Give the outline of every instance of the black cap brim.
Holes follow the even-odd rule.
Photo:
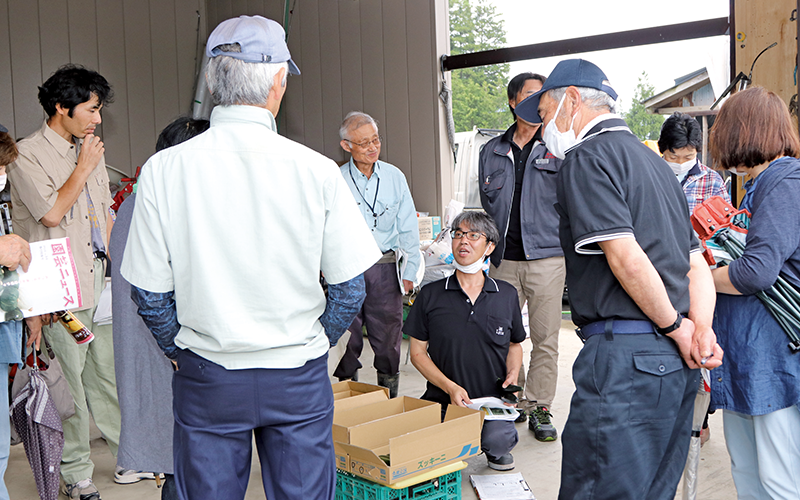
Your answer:
[[[542,120],[538,112],[538,108],[541,95],[548,90],[543,88],[539,91],[531,95],[518,104],[514,109],[515,114],[526,122],[533,124],[541,124]]]

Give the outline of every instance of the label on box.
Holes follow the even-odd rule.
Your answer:
[[[419,232],[421,241],[430,240],[434,240],[441,230],[441,218],[437,216],[433,217],[422,217],[418,218]]]
[[[375,467],[374,465],[355,460],[351,460],[350,465],[350,472],[357,475],[368,478],[373,478],[374,480],[386,482],[388,481],[387,473],[387,469]]]

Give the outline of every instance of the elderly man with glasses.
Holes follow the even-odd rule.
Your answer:
[[[428,381],[427,388],[422,398],[442,404],[444,410],[448,404],[466,406],[479,397],[508,397],[503,389],[516,382],[522,363],[522,343],[526,337],[515,287],[507,282],[493,279],[482,272],[485,259],[497,246],[500,236],[493,219],[485,213],[469,211],[461,214],[453,220],[452,247],[456,270],[454,275],[426,285],[420,292],[409,315],[403,331],[410,337],[411,361]],[[512,420],[485,420],[480,443],[491,469],[503,471],[514,469],[514,461],[511,451],[519,440]]]
[[[412,291],[416,274],[421,262],[418,225],[414,203],[403,173],[393,165],[380,161],[381,141],[375,120],[367,114],[353,111],[347,115],[340,128],[341,147],[351,155],[351,160],[341,167],[341,171],[376,242],[384,256],[364,274],[366,289],[366,299],[350,328],[351,334],[346,351],[334,374],[339,380],[357,379],[357,370],[362,367],[359,358],[363,348],[362,326],[366,326],[368,338],[373,351],[378,385],[389,388],[391,397],[396,397],[398,392],[400,349],[402,337],[402,287],[404,294]],[[402,275],[402,286],[398,284],[396,265],[398,251],[407,259]]]

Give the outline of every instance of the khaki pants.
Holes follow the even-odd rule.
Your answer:
[[[95,303],[91,308],[72,313],[95,335],[94,341],[80,346],[59,322],[42,329],[58,357],[75,402],[76,414],[63,422],[64,446],[61,467],[61,476],[68,485],[93,476],[94,465],[90,458],[90,414],[109,446],[112,453],[116,456],[119,443],[120,429],[120,413],[116,390],[112,329],[112,325],[93,325],[93,318],[97,303],[105,285],[103,260],[94,259],[94,281]]]
[[[558,369],[558,336],[561,324],[562,298],[566,273],[564,257],[553,257],[529,261],[515,261],[503,260],[498,268],[491,266],[489,274],[492,278],[503,280],[513,285],[518,290],[520,309],[527,300],[530,332],[532,347],[528,370],[526,378],[524,367],[520,370],[520,381],[524,381],[524,399],[519,406],[527,411],[536,405],[551,406],[556,392]]]

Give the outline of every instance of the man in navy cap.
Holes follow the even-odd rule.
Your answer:
[[[333,397],[327,371],[327,351],[349,326],[364,300],[364,273],[381,255],[334,161],[278,135],[275,120],[287,85],[287,73],[299,74],[286,45],[282,26],[260,16],[244,16],[222,22],[210,35],[206,50],[210,58],[205,75],[215,103],[209,131],[151,157],[143,168],[121,272],[130,283],[142,317],[166,355],[177,362],[173,381],[175,482],[181,499],[243,499],[248,483],[253,439],[259,453],[265,494],[270,500],[334,499],[336,473],[332,437]],[[329,284],[327,301],[318,282],[322,271]]]
[[[693,404],[701,365],[711,369],[721,364],[722,354],[711,326],[715,299],[713,282],[687,218],[687,202],[667,163],[638,140],[619,116],[613,113],[617,96],[601,69],[588,61],[576,59],[559,62],[540,91],[518,105],[515,112],[529,122],[544,123],[544,140],[554,155],[564,159],[557,183],[557,207],[560,217],[560,238],[566,261],[572,317],[585,344],[574,365],[573,376],[576,387],[564,432],[560,499],[673,499],[690,442]]]

